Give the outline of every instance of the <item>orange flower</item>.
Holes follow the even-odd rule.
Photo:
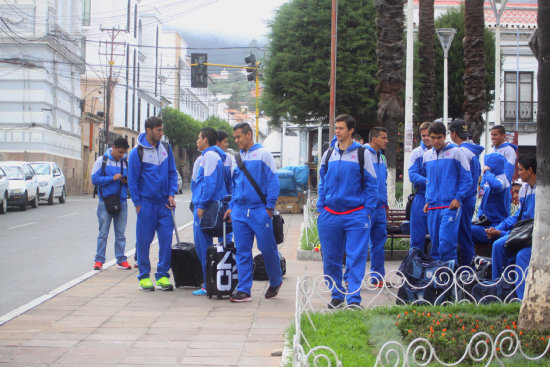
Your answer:
[[[406,315],[409,313],[406,311],[403,313]]]
[[[465,326],[462,326],[462,330],[465,330]]]
[[[398,322],[395,323],[397,327],[398,323]]]
[[[452,340],[454,341],[455,339],[453,336]]]
[[[520,331],[519,335],[522,335],[523,333],[524,332]]]
[[[412,333],[412,330],[408,330],[408,333]]]
[[[445,337],[445,333],[442,333],[442,337]]]
[[[416,310],[413,310],[413,313],[416,313]]]
[[[428,313],[427,316],[430,317],[431,315],[431,313]]]
[[[444,327],[443,332],[446,332],[448,330],[445,328]]]

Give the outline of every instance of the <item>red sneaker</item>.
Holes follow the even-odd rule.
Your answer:
[[[132,266],[126,261],[120,263],[119,264],[118,262],[117,267],[123,269],[128,270],[132,269]]]
[[[95,262],[93,270],[102,270],[103,263],[99,262]]]

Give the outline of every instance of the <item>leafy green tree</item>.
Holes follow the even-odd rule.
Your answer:
[[[465,35],[464,24],[464,7],[451,8],[444,14],[437,18],[435,22],[435,28],[453,28],[458,29],[448,54],[448,94],[449,98],[448,103],[449,118],[463,118],[464,114],[463,105],[465,99],[464,94],[464,51],[462,41]],[[494,99],[494,81],[495,55],[494,34],[486,28],[484,32],[485,36],[484,42],[485,50],[485,84],[487,95],[485,106],[486,111],[491,110]],[[435,99],[434,114],[436,118],[442,117],[443,111],[443,81],[444,77],[443,68],[444,61],[443,52],[437,35],[434,34],[435,52]],[[418,101],[418,91],[420,87],[420,77],[421,69],[419,73],[415,73],[415,100]]]
[[[292,0],[279,8],[273,21],[270,25],[271,30],[269,35],[270,45],[264,69],[264,89],[262,99],[262,110],[271,117],[274,124],[279,124],[282,119],[297,123],[304,123],[313,121],[328,123],[329,105],[330,50],[331,36],[331,0]],[[361,127],[376,125],[377,99],[375,89],[378,83],[376,76],[378,69],[376,54],[376,37],[375,18],[376,12],[373,0],[340,0],[338,12],[338,33],[336,103],[336,114],[349,113],[357,119]]]
[[[189,166],[193,164],[192,160],[193,156],[197,151],[196,143],[199,131],[202,127],[201,123],[190,116],[176,109],[168,107],[163,110],[163,119],[164,131],[169,140],[172,145],[185,151],[184,158],[188,160]]]
[[[229,137],[228,136],[229,147],[236,150],[237,146],[234,141],[233,136],[233,129],[229,123],[225,120],[211,115],[208,119],[203,122],[203,127],[211,127],[217,130],[222,130],[228,133]]]

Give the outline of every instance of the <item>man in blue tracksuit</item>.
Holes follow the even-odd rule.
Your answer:
[[[462,202],[461,209],[460,223],[458,233],[458,244],[460,248],[460,252],[459,265],[469,265],[475,254],[474,245],[472,238],[471,225],[472,218],[474,214],[477,196],[477,191],[478,183],[481,172],[479,156],[484,149],[482,146],[474,144],[473,141],[469,140],[470,134],[468,129],[468,125],[463,119],[456,119],[449,125],[450,135],[453,142],[458,145],[465,155],[470,167],[470,171],[472,180],[471,187],[467,195]]]
[[[356,123],[354,118],[348,114],[336,117],[335,130],[337,141],[334,146],[325,152],[322,158],[319,177],[317,209],[318,213],[318,229],[323,255],[323,269],[332,294],[328,308],[336,308],[342,306],[345,298],[349,307],[360,307],[361,298],[360,289],[365,273],[370,232],[370,218],[376,209],[378,191],[376,175],[370,155],[365,148],[363,155],[364,161],[363,168],[359,164],[359,152],[364,150],[360,144],[352,140],[352,135],[355,130]],[[344,250],[346,254],[346,268],[349,268],[347,296],[342,281],[342,267]]]
[[[275,162],[271,154],[262,145],[254,143],[251,127],[246,123],[239,123],[233,127],[235,142],[240,150],[240,156],[246,169],[255,181],[266,200],[265,204],[243,171],[237,166],[235,167],[232,182],[232,198],[226,216],[230,216],[233,226],[236,254],[236,259],[239,282],[236,291],[230,298],[231,302],[251,302],[251,293],[253,269],[252,249],[254,240],[256,236],[257,246],[264,258],[265,267],[269,280],[269,287],[264,296],[267,300],[276,296],[282,284],[282,276],[279,253],[273,230],[272,218],[279,191],[279,184]]]
[[[205,210],[211,202],[223,199],[226,194],[224,162],[226,158],[226,154],[216,145],[217,139],[216,131],[212,127],[207,127],[200,130],[196,144],[199,151],[201,151],[202,160],[200,162],[198,169],[194,191],[196,198],[194,198],[197,204],[194,208],[194,213],[193,232],[197,255],[202,266],[203,274],[203,286],[206,282],[206,260],[207,250],[213,243],[213,238],[201,229],[200,222]],[[206,295],[207,293],[204,287],[193,292],[193,295]]]
[[[373,165],[376,174],[377,188],[377,200],[376,207],[371,217],[370,239],[369,243],[371,262],[371,281],[378,287],[382,287],[385,274],[384,262],[385,258],[384,248],[387,237],[387,217],[389,208],[387,201],[387,165],[385,156],[382,153],[386,148],[388,142],[387,129],[382,127],[373,127],[370,132],[370,143],[365,145]]]
[[[106,259],[105,255],[110,225],[112,220],[114,226],[115,238],[114,249],[118,267],[124,269],[132,269],[128,263],[125,254],[125,245],[126,243],[125,232],[127,220],[127,174],[128,166],[126,154],[129,147],[127,140],[119,136],[114,142],[112,147],[102,156],[97,159],[92,170],[91,179],[93,184],[97,185],[99,197],[97,212],[99,226],[99,230],[95,260],[94,270],[101,270]],[[115,214],[110,214],[107,210],[103,199],[112,195],[120,195],[121,210]]]
[[[445,261],[457,261],[457,238],[461,212],[461,203],[467,198],[472,186],[472,179],[469,164],[462,150],[454,144],[445,142],[446,130],[445,125],[440,122],[435,122],[430,125],[429,132],[432,145],[432,149],[426,152],[423,157],[423,164],[426,171],[426,203],[423,211],[428,214],[428,227],[432,243],[431,256],[435,259]]]
[[[499,238],[493,243],[492,256],[492,276],[494,281],[498,280],[503,274],[507,266],[514,263],[524,271],[525,277],[519,276],[516,282],[517,286],[516,293],[519,298],[523,299],[525,284],[524,280],[527,275],[527,271],[531,256],[531,247],[524,248],[515,253],[510,252],[504,248],[507,238],[515,223],[519,220],[534,218],[535,210],[536,182],[536,177],[537,165],[536,158],[532,155],[521,156],[518,162],[518,174],[524,183],[519,193],[520,206],[514,215],[507,218],[494,228],[490,228],[486,230],[488,237],[493,238]],[[505,279],[509,279],[508,275]]]
[[[171,264],[171,247],[173,231],[173,222],[171,216],[171,211],[175,206],[174,195],[178,192],[177,181],[177,173],[172,149],[168,143],[160,142],[163,135],[163,124],[162,119],[153,116],[148,118],[145,122],[146,133],[141,133],[138,138],[138,144],[131,152],[129,158],[128,184],[132,200],[136,209],[137,216],[136,233],[139,275],[138,276],[140,288],[146,291],[152,291],[156,288],[160,290],[172,291],[173,287],[169,280],[169,271]],[[151,242],[157,232],[159,247],[159,261],[155,275],[156,283],[154,285],[150,278],[151,266],[149,256]]]
[[[504,156],[498,153],[489,153],[484,156],[484,163],[482,179],[480,185],[483,191],[483,195],[478,210],[478,220],[485,218],[485,225],[472,225],[472,239],[475,245],[488,245],[493,242],[487,235],[485,230],[496,226],[510,215],[510,202],[507,198],[507,192],[510,188],[510,184],[507,179],[504,170],[506,160]]]
[[[516,161],[517,157],[516,150],[517,152],[517,146],[506,142],[506,133],[505,128],[501,125],[496,125],[491,128],[491,138],[493,145],[489,150],[488,153],[497,153],[501,154],[505,157],[507,162],[505,166],[505,173],[507,178],[509,182],[512,182],[514,174]]]
[[[417,248],[424,251],[425,241],[428,230],[427,215],[424,211],[426,184],[426,173],[423,164],[423,154],[431,148],[431,141],[429,137],[429,131],[430,122],[423,122],[419,128],[421,139],[421,144],[411,152],[408,171],[410,181],[414,184],[415,194],[410,211],[410,239],[412,248]]]

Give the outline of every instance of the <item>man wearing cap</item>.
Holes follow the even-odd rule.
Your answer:
[[[428,227],[432,243],[431,256],[435,259],[443,261],[457,261],[457,237],[461,212],[461,204],[471,194],[472,180],[469,163],[463,151],[456,145],[445,141],[446,131],[445,125],[440,122],[435,122],[430,125],[429,133],[432,144],[432,148],[423,155],[423,165],[426,172],[426,203],[423,211],[428,214]]]
[[[458,145],[466,157],[469,164],[472,181],[470,188],[466,197],[463,199],[461,207],[462,210],[458,232],[458,244],[460,247],[459,265],[469,265],[475,253],[471,230],[471,221],[475,210],[477,186],[481,172],[479,156],[484,149],[482,146],[474,144],[473,141],[469,140],[470,136],[468,125],[463,119],[456,119],[449,125],[450,135],[453,142]]]

